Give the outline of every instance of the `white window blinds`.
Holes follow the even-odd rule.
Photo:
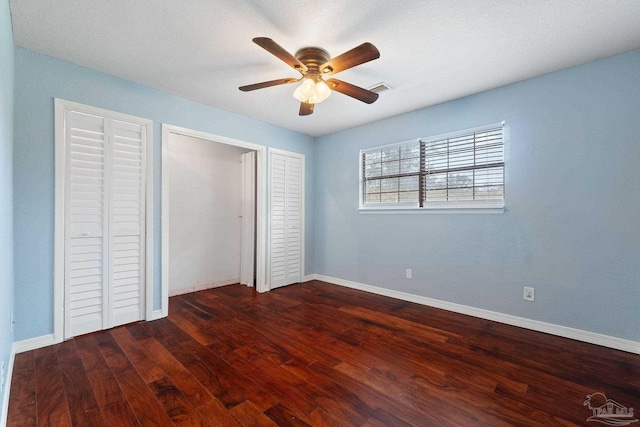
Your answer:
[[[387,147],[364,152],[362,158],[363,163],[365,203],[416,203],[419,198],[420,150],[420,146],[417,140],[412,142]]]
[[[421,149],[423,153],[422,158],[423,185],[422,198],[423,203],[448,201],[494,200],[504,198],[504,155],[503,126],[455,135],[443,138],[425,139],[420,140]]]
[[[504,150],[503,123],[411,141],[373,149],[361,151],[362,171],[361,175],[362,193],[361,205],[366,207],[403,206],[424,207],[441,203],[496,201],[504,200]]]

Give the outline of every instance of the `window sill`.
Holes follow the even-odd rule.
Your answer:
[[[505,209],[504,200],[493,202],[481,202],[467,203],[463,202],[455,203],[433,203],[421,208],[416,206],[361,206],[358,210],[358,214],[503,214]]]

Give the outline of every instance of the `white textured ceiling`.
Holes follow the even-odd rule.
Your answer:
[[[159,89],[180,96],[306,134],[318,136],[508,84],[640,47],[640,0],[632,0],[295,0],[11,0],[15,44],[19,46]],[[298,117],[298,103],[292,96],[295,85],[286,85],[245,93],[238,90],[238,86],[285,77],[299,77],[298,73],[250,41],[257,36],[270,37],[292,53],[304,46],[319,46],[336,56],[364,42],[372,42],[381,52],[380,59],[337,74],[337,78],[362,87],[384,82],[394,89],[381,93],[377,103],[369,105],[336,93],[316,107],[313,116]]]

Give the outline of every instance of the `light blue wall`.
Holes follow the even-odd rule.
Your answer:
[[[12,171],[13,149],[14,52],[11,18],[8,0],[0,0],[0,361],[5,363],[5,373],[8,372],[8,364],[12,344],[14,340],[10,325],[10,317],[14,307],[13,230],[13,198]],[[3,387],[0,397],[2,403],[7,387]],[[0,421],[7,414],[0,413]]]
[[[613,336],[640,342],[640,49],[512,85],[319,138],[316,148],[316,168],[316,273]],[[358,215],[358,154],[360,149],[501,121],[506,120],[506,213],[499,215],[447,214],[402,215]],[[536,301],[532,303],[523,300],[523,286],[535,286]],[[413,279],[404,279],[404,268],[413,268]]]
[[[160,122],[164,122],[306,154],[307,231],[306,271],[321,274],[633,340],[640,341],[638,306],[640,299],[640,226],[638,220],[640,199],[640,51],[635,51],[324,137],[314,139],[33,52],[15,48],[15,146],[14,177],[16,341],[53,333],[53,202],[54,198],[53,97],[58,97],[154,120],[155,274],[155,287],[160,285]],[[359,149],[500,121],[507,121],[506,174],[506,213],[499,215],[358,215],[358,153]],[[522,300],[522,286],[535,286],[537,299],[533,304]],[[10,151],[11,137],[2,140],[1,157]],[[413,280],[404,279],[404,268],[413,268]],[[11,256],[11,251],[0,245],[0,256]]]
[[[16,341],[53,333],[53,276],[54,206],[54,101],[55,97],[154,120],[154,239],[154,264],[155,308],[159,307],[160,265],[161,122],[304,154],[308,179],[306,183],[306,271],[314,271],[314,215],[313,210],[314,142],[313,138],[198,103],[21,48],[16,48],[15,57],[15,170],[14,174],[15,196],[15,245]]]

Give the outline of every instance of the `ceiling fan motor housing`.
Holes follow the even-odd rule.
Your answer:
[[[323,49],[315,47],[306,47],[298,50],[295,54],[295,58],[304,64],[308,69],[306,75],[312,74],[313,75],[321,75],[320,66],[330,60],[328,52]]]

